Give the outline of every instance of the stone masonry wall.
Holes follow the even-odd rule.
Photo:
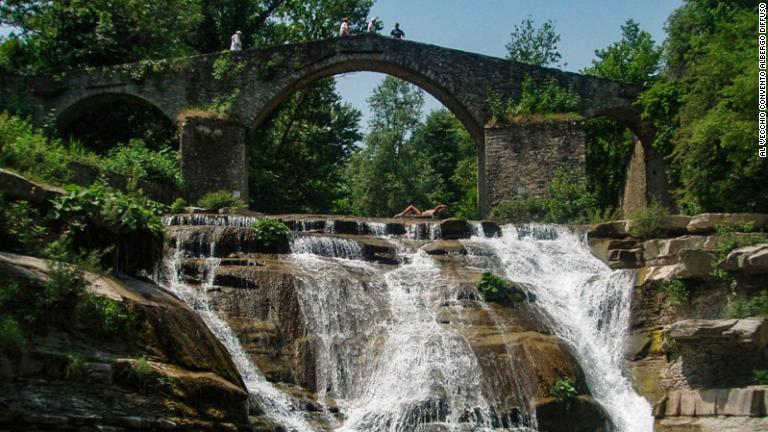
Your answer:
[[[485,173],[486,177],[489,209],[503,201],[513,200],[527,196],[541,196],[546,193],[548,185],[558,167],[585,173],[585,138],[584,121],[567,120],[524,123],[497,127],[489,127],[485,129]]]
[[[181,168],[188,200],[194,202],[207,193],[219,190],[227,190],[240,197],[247,203],[248,199],[248,170],[245,143],[245,130],[242,126],[218,118],[188,117],[180,121],[180,136]]]

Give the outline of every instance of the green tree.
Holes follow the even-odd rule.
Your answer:
[[[670,150],[674,177],[679,181],[678,196],[684,208],[708,211],[768,211],[768,185],[764,180],[768,174],[768,160],[757,156],[757,129],[754,124],[758,114],[757,64],[754,60],[757,54],[755,18],[757,11],[757,2],[742,0],[727,2],[708,0],[689,0],[669,18],[665,79],[658,83],[641,98],[647,116],[664,132],[654,145]]]
[[[604,118],[587,120],[587,148],[588,186],[596,195],[599,206],[605,208],[617,205],[622,192],[627,166],[633,150],[634,136],[628,129],[612,120]],[[662,52],[661,47],[657,46],[648,32],[641,30],[639,24],[630,18],[622,27],[622,39],[606,47],[595,51],[596,58],[591,65],[580,72],[642,85],[654,82],[658,71]]]
[[[349,176],[351,180],[350,193],[348,200],[350,210],[356,214],[375,216],[390,216],[411,203],[420,206],[427,205],[428,200],[435,199],[434,194],[444,190],[441,180],[423,158],[416,158],[410,144],[411,138],[418,127],[424,100],[422,91],[404,81],[388,76],[379,85],[368,100],[372,115],[364,148],[353,157],[348,167]]]
[[[656,45],[650,33],[641,30],[639,24],[630,18],[622,27],[622,39],[610,45],[604,49],[595,50],[596,59],[592,61],[592,66],[585,68],[581,72],[587,74],[610,78],[626,82],[640,84],[650,84],[654,79],[658,71],[662,51],[661,47]]]
[[[417,158],[422,159],[424,164],[429,165],[434,172],[439,177],[447,192],[444,197],[438,197],[437,201],[451,204],[457,207],[461,202],[468,208],[457,209],[462,215],[476,217],[474,210],[475,193],[476,145],[468,132],[454,115],[448,110],[443,108],[430,113],[414,134],[411,146]],[[473,184],[468,188],[468,182]]]
[[[559,65],[559,62],[562,57],[557,48],[557,44],[560,40],[560,35],[556,32],[554,23],[550,20],[545,21],[541,27],[536,27],[533,20],[530,17],[523,20],[520,25],[515,25],[511,34],[511,41],[505,45],[508,51],[508,59],[524,63],[541,66]]]
[[[326,79],[309,88],[294,95],[258,129],[248,135],[250,172],[251,207],[268,212],[336,212],[335,202],[343,197],[345,180],[343,168],[353,151],[356,142],[363,139],[358,128],[361,112],[342,102],[336,91],[333,79]]]
[[[4,44],[15,44],[15,56],[25,58],[26,64],[17,66],[20,73],[51,73],[84,66],[98,66],[136,61],[149,58],[161,58],[193,54],[189,39],[202,18],[199,0],[100,0],[78,1],[56,0],[47,1],[27,0],[9,0],[0,4],[0,23],[18,30],[20,36],[7,39]]]

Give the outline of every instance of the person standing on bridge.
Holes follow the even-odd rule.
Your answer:
[[[349,18],[347,17],[342,18],[342,23],[340,29],[340,36],[345,37],[343,36],[348,36],[350,35],[350,31]]]
[[[241,35],[241,31],[237,30],[232,36],[231,39],[231,43],[230,50],[233,51],[241,51],[242,49]]]
[[[395,28],[390,34],[392,38],[399,39],[404,39],[405,35],[405,33],[400,29],[400,25],[399,23],[395,23]]]
[[[372,17],[368,24],[367,31],[369,33],[376,33],[377,31],[377,24],[376,17]]]

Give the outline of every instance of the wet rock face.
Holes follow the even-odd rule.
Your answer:
[[[75,430],[112,427],[124,430],[158,430],[183,428],[201,430],[233,430],[247,422],[247,393],[240,377],[228,354],[197,315],[179,300],[155,285],[128,278],[114,279],[91,275],[89,290],[96,295],[113,299],[125,305],[135,319],[131,332],[116,338],[105,338],[80,325],[51,326],[28,335],[26,347],[21,354],[3,353],[0,357],[0,404],[3,408],[0,417],[0,430],[13,425],[13,430]],[[47,277],[47,265],[39,259],[0,253],[0,279],[34,282]]]
[[[536,414],[539,430],[550,432],[609,432],[614,429],[604,409],[590,397],[581,396],[576,398],[568,398],[561,400],[549,398],[538,403],[536,407]]]
[[[660,238],[643,240],[630,237],[631,224],[624,222],[607,223],[594,227],[589,234],[593,253],[613,268],[636,268],[637,278],[632,304],[632,336],[627,355],[636,387],[654,405],[655,430],[667,432],[768,430],[768,413],[763,411],[765,387],[755,385],[755,372],[765,369],[768,362],[766,343],[766,318],[723,319],[733,302],[754,299],[766,290],[765,277],[768,272],[768,239],[756,245],[721,251],[722,246],[746,240],[750,243],[765,237],[767,214],[703,214],[692,217],[674,216],[663,219]],[[723,227],[740,230],[750,227],[753,233],[730,232],[723,234]],[[627,253],[640,249],[631,259]]]
[[[432,306],[433,322],[422,332],[436,332],[432,339],[451,337],[470,350],[476,366],[460,363],[469,370],[454,370],[454,375],[477,374],[480,388],[492,408],[475,411],[468,406],[460,421],[470,430],[479,423],[498,428],[532,425],[533,400],[548,398],[551,387],[562,377],[572,377],[581,391],[587,391],[584,374],[570,349],[551,333],[534,300],[521,302],[512,307],[484,303],[476,287],[482,272],[472,269],[468,247],[460,240],[417,240],[423,236],[408,228],[403,240],[360,235],[359,224],[355,234],[338,234],[336,230],[353,232],[353,224],[332,223],[334,233],[328,233],[329,222],[291,222],[303,231],[290,233],[290,246],[296,254],[268,253],[250,246],[246,227],[174,226],[172,230],[182,250],[182,267],[185,281],[206,291],[213,306],[233,329],[249,357],[274,385],[301,393],[299,406],[308,413],[320,410],[320,402],[333,408],[336,398],[355,400],[382,361],[393,350],[415,348],[387,346],[390,335],[386,330],[415,312],[395,305],[394,295],[412,295],[421,285],[406,278],[407,292],[394,294],[384,281],[416,257],[398,252],[397,248],[426,252],[436,268],[428,289],[413,298]],[[449,413],[449,404],[438,366],[433,372],[429,395],[405,401],[397,421],[413,430],[441,430]],[[461,221],[447,221],[440,233],[453,232],[456,237],[467,236],[471,226]],[[357,424],[380,424],[382,417],[373,414]],[[479,243],[471,248],[474,255],[490,254]],[[212,261],[219,265],[212,278],[209,273]],[[351,414],[335,408],[340,420]],[[594,422],[579,418],[576,422],[584,422],[586,431]],[[446,340],[429,349],[445,349]],[[531,231],[520,235],[541,235]],[[427,337],[425,345],[436,343]],[[490,224],[487,232],[497,233]]]

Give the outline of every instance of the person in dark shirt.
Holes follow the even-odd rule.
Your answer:
[[[392,38],[399,39],[404,39],[405,33],[400,29],[400,25],[401,24],[397,23],[395,25],[395,29],[390,33]]]

